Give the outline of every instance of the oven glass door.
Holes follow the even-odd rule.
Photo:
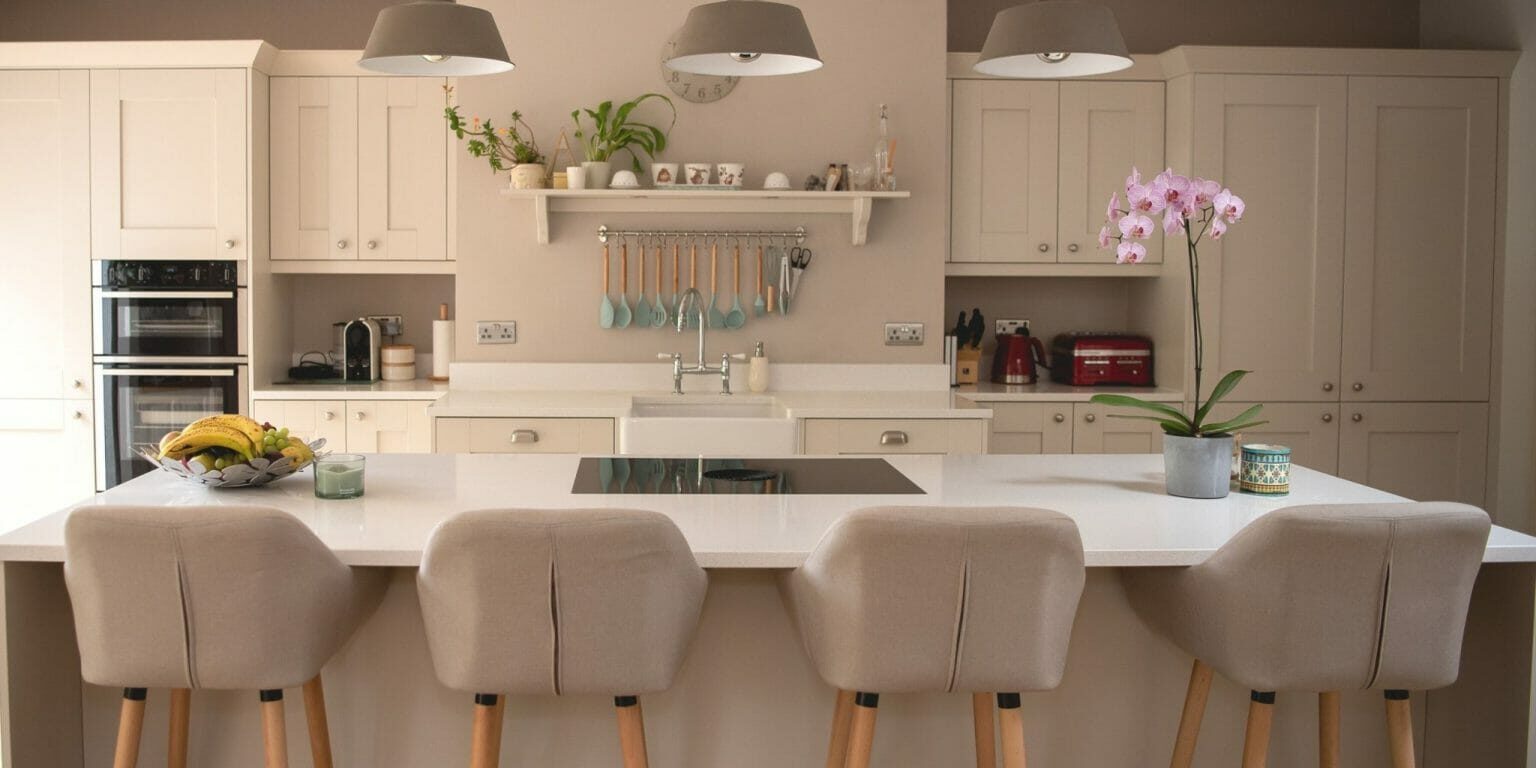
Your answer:
[[[97,392],[100,399],[103,455],[99,457],[98,489],[105,490],[153,470],[153,465],[136,455],[136,448],[141,445],[157,445],[163,435],[204,416],[240,412],[242,366],[230,365],[214,367],[171,367],[97,366]]]
[[[96,354],[108,356],[205,357],[233,357],[239,355],[237,316],[237,291],[131,291],[97,290]]]

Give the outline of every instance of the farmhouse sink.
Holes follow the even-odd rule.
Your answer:
[[[620,455],[749,457],[786,456],[796,453],[798,439],[796,423],[772,397],[733,395],[686,395],[634,398],[628,415],[619,420],[619,451]]]

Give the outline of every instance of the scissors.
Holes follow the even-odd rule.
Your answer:
[[[811,250],[807,248],[797,246],[789,249],[789,254],[791,266],[796,269],[806,269],[814,256]]]

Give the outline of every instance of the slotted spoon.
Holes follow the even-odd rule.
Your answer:
[[[626,328],[630,326],[632,321],[632,312],[628,302],[627,292],[628,288],[628,258],[627,243],[621,243],[621,298],[615,312],[615,325],[620,328]]]
[[[740,302],[740,284],[741,252],[740,245],[736,244],[733,250],[733,278],[734,288],[732,298],[732,308],[724,319],[726,328],[737,329],[744,325],[746,317]]]
[[[722,311],[717,307],[718,281],[718,243],[711,243],[710,255],[711,259],[711,290],[708,315],[708,327],[713,328],[724,327],[726,318]]]
[[[610,276],[611,268],[609,246],[605,243],[602,250],[603,274],[602,278],[603,294],[601,301],[599,320],[601,328],[608,329],[613,327],[615,319],[615,308],[609,294],[610,290]]]
[[[664,327],[668,321],[667,310],[662,300],[663,278],[663,253],[662,246],[658,244],[656,255],[656,270],[654,304],[652,315],[652,326],[656,328]]]
[[[639,298],[634,313],[634,323],[637,327],[644,328],[652,327],[652,308],[645,296],[646,288],[647,247],[642,243],[640,247],[639,260]]]

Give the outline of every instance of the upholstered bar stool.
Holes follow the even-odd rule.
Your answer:
[[[886,693],[971,691],[978,767],[992,768],[996,752],[991,696],[995,691],[1005,767],[1023,768],[1025,750],[1019,691],[1055,689],[1063,675],[1071,631],[1085,578],[1081,540],[1074,521],[1057,512],[1018,508],[891,507],[860,510],[845,516],[832,527],[803,565],[783,577],[780,588],[810,658],[822,678],[838,690],[826,765],[831,768],[866,768],[870,761],[879,696]]]
[[[1276,691],[1319,692],[1319,763],[1325,768],[1339,766],[1339,690],[1348,689],[1384,690],[1393,767],[1410,768],[1414,761],[1408,691],[1439,688],[1455,682],[1471,592],[1491,528],[1487,514],[1473,507],[1449,503],[1394,504],[1290,507],[1270,513],[1250,524],[1200,566],[1173,569],[1128,569],[1123,576],[1136,612],[1195,659],[1172,759],[1173,768],[1190,766],[1214,670],[1252,691],[1242,761],[1244,768],[1265,767]]]
[[[707,580],[679,529],[663,514],[627,510],[486,510],[463,513],[440,524],[429,539],[418,578],[418,592],[437,678],[447,687],[475,695],[470,764],[475,768],[492,768],[498,764],[505,695],[599,695],[614,696],[624,766],[642,768],[648,764],[639,696],[669,688],[698,624]]]
[[[378,605],[387,582],[382,570],[355,570],[343,564],[302,522],[279,510],[251,507],[102,507],[77,508],[67,520],[65,574],[71,599],[84,681],[124,689],[114,766],[132,768],[137,762],[147,688],[172,689],[169,762],[173,768],[186,766],[191,688],[259,691],[266,763],[271,768],[287,765],[282,689],[303,686],[314,765],[332,765],[320,670]]]

